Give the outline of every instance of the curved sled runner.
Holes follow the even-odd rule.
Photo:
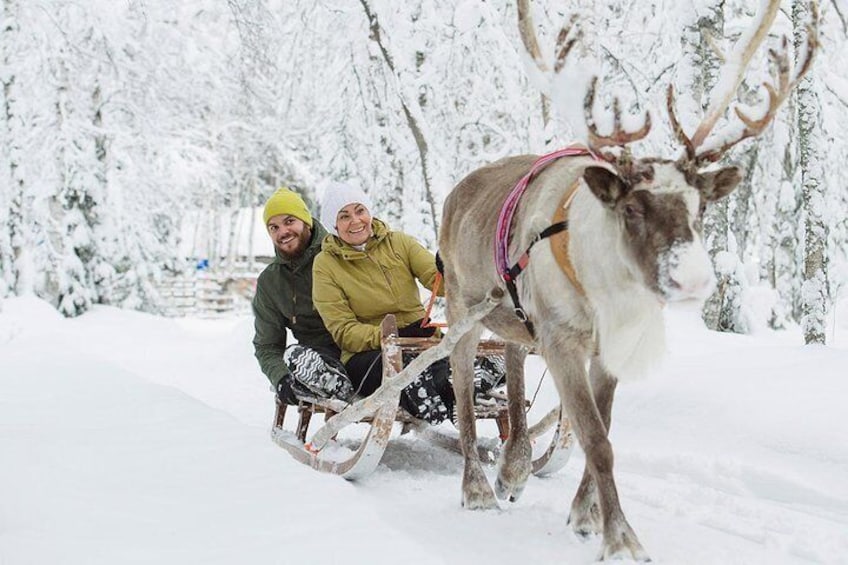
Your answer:
[[[371,426],[369,432],[353,455],[339,460],[307,449],[302,440],[283,430],[283,419],[286,407],[278,404],[276,420],[271,434],[273,441],[288,451],[295,459],[320,471],[339,475],[351,481],[368,475],[375,469],[382,457],[389,440],[395,419],[397,406],[387,405],[379,410],[370,421]],[[325,414],[331,414],[332,409],[326,406],[326,400],[315,399],[310,408],[298,407],[301,411],[301,421],[306,410],[326,409]]]
[[[370,429],[354,454],[339,460],[310,448],[310,444],[304,444],[306,433],[313,412],[323,412],[326,419],[349,408],[347,402],[331,399],[305,398],[297,408],[300,414],[296,438],[284,431],[283,426],[287,406],[278,400],[274,424],[271,434],[273,441],[288,451],[295,459],[320,471],[337,474],[351,481],[368,475],[375,469],[382,457],[389,440],[398,411],[399,395],[395,395],[394,402],[387,401],[371,416],[360,420],[371,424]],[[395,368],[399,361],[394,354],[391,342],[396,339],[397,329],[394,316],[387,316],[382,322],[383,382],[387,383],[398,372]]]
[[[571,425],[567,418],[562,417],[562,412],[560,408],[555,408],[539,421],[528,429],[528,435],[532,441],[551,429],[556,422],[556,428],[550,442],[542,454],[532,459],[532,473],[537,476],[546,476],[552,474],[561,469],[567,464],[574,446],[575,440]]]

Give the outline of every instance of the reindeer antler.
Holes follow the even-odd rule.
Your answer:
[[[541,72],[546,73],[550,69],[543,59],[534,28],[530,7],[529,0],[518,0],[517,4],[518,20],[518,25],[521,39],[525,49]],[[582,36],[582,32],[577,25],[578,18],[576,14],[572,14],[568,23],[560,29],[556,42],[553,69],[555,73],[559,73],[562,69],[568,55],[573,47]]]
[[[754,119],[743,113],[738,107],[734,109],[737,116],[746,126],[740,134],[716,148],[699,151],[720,117],[728,108],[744,76],[744,72],[751,58],[764,39],[775,18],[780,4],[779,0],[771,0],[765,9],[759,24],[747,38],[741,38],[736,50],[738,65],[726,65],[722,71],[722,78],[733,72],[732,81],[719,79],[720,83],[733,84],[712,101],[704,118],[691,137],[686,135],[675,113],[674,90],[670,84],[667,93],[667,107],[674,135],[687,151],[683,158],[696,166],[719,160],[729,149],[745,139],[759,136],[776,115],[777,110],[811,67],[818,44],[818,9],[815,0],[811,0],[812,21],[807,26],[807,49],[791,80],[788,50],[788,40],[784,37],[779,51],[770,50],[769,55],[776,70],[776,84],[765,82],[763,85],[769,95],[769,106],[763,118]]]
[[[646,137],[651,128],[650,114],[646,113],[642,127],[632,132],[625,131],[621,123],[620,100],[616,97],[613,102],[614,130],[611,135],[601,135],[598,131],[592,111],[597,87],[597,77],[594,77],[584,99],[584,109],[585,119],[588,130],[588,146],[595,154],[629,169],[630,157],[626,144]],[[533,27],[529,0],[518,0],[517,4],[520,35],[525,48],[539,70],[544,73],[549,72],[549,67],[541,56],[541,52]],[[569,55],[582,36],[582,31],[578,25],[579,19],[577,14],[572,14],[567,24],[560,29],[556,41],[553,69],[554,73],[561,73]],[[620,156],[603,151],[603,147],[619,146],[623,148]]]
[[[573,14],[567,24],[561,28],[556,41],[555,50],[554,73],[560,73],[563,68],[568,55],[579,39],[582,39],[582,30],[576,26],[578,19],[576,14]]]
[[[642,139],[648,135],[652,126],[650,113],[646,111],[642,126],[637,130],[630,132],[625,131],[621,123],[621,113],[619,97],[613,97],[613,132],[608,135],[601,135],[598,131],[593,112],[594,101],[597,85],[597,77],[593,77],[584,100],[584,116],[588,132],[588,146],[592,152],[610,162],[616,163],[626,172],[631,170],[632,160],[628,144]],[[604,147],[614,147],[612,146],[622,147],[621,155],[617,156],[603,150]]]
[[[542,56],[534,28],[530,9],[529,0],[518,0],[517,4],[518,20],[518,25],[521,39],[527,52],[533,60],[536,65],[543,73],[549,70]]]

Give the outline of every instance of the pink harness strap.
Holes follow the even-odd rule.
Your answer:
[[[519,180],[505,200],[498,218],[495,242],[495,260],[498,271],[505,281],[511,281],[510,268],[508,257],[509,234],[517,205],[535,175],[554,160],[567,156],[588,155],[592,154],[583,146],[571,146],[539,157],[532,166],[529,172]]]

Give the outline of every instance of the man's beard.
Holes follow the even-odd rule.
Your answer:
[[[304,230],[297,236],[297,245],[293,251],[289,252],[283,250],[277,247],[277,249],[286,259],[291,260],[297,259],[303,255],[309,244],[311,239],[312,233],[311,229],[307,226],[304,226]]]

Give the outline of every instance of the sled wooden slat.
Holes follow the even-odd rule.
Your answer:
[[[398,344],[403,348],[404,352],[419,353],[441,343],[439,338],[401,337],[397,339]],[[484,356],[492,354],[504,354],[505,343],[501,340],[491,339],[485,339],[478,342],[477,352],[477,356]]]

